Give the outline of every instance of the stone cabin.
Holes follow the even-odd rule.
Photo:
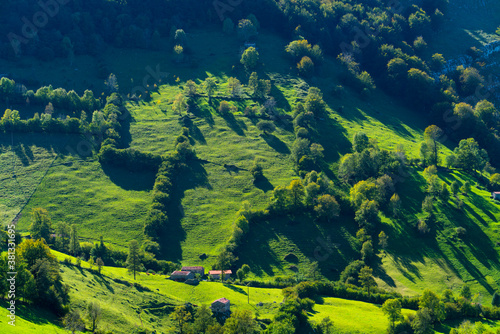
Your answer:
[[[500,200],[500,192],[492,192],[492,198],[496,200]]]
[[[205,274],[204,267],[200,266],[185,266],[187,267],[182,267],[181,271],[187,271],[192,272],[195,274],[199,274],[202,276],[206,275]]]
[[[209,275],[211,278],[216,280],[221,278],[222,271],[220,270],[211,270],[210,272],[209,270]],[[230,270],[224,270],[225,278],[225,280],[229,279],[231,277],[232,273],[232,271]]]
[[[216,300],[212,303],[210,307],[213,313],[229,313],[230,311],[230,302],[228,299],[224,298],[219,298],[221,299]]]
[[[194,273],[189,271],[175,271],[170,275],[170,279],[171,279],[177,282],[184,282],[189,279],[194,279],[195,277]]]

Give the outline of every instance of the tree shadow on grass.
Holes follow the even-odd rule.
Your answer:
[[[471,193],[469,199],[470,197],[470,202],[476,207],[486,214],[491,220],[491,221],[495,221],[496,217],[492,214],[491,209],[495,209],[497,208],[492,205],[492,203],[486,200],[481,196],[478,195],[474,193]]]
[[[234,115],[232,113],[228,113],[222,116],[226,123],[237,135],[242,136],[246,136],[244,130],[247,130],[247,127],[244,121],[236,119]]]
[[[135,122],[135,120],[128,110],[124,107],[123,116],[121,117],[125,117],[121,122],[120,134],[121,142],[119,145],[123,148],[127,148],[129,147],[132,140],[131,132],[130,131],[131,123]]]
[[[86,272],[87,271],[82,268],[83,267],[74,266],[66,266],[69,268],[74,271],[78,270],[80,274],[81,275],[85,277],[87,276]]]
[[[195,141],[201,143],[199,144],[205,145],[207,144],[206,140],[203,134],[197,125],[189,118],[183,118],[181,122],[183,126],[188,128],[189,130],[190,140],[190,144],[193,145],[195,144]]]
[[[378,256],[372,260],[371,263],[373,267],[374,271],[374,276],[378,277],[383,281],[389,286],[395,288],[396,284],[392,277],[389,276],[386,271],[382,264],[382,258]],[[384,251],[381,256],[383,257],[388,256]]]
[[[41,325],[50,323],[59,326],[61,325],[54,314],[47,310],[34,305],[29,305],[16,301],[16,316],[34,324]],[[0,300],[0,307],[5,309],[9,306],[8,301]],[[8,319],[7,317],[4,319]]]
[[[99,283],[101,286],[105,286],[111,293],[114,293],[114,290],[110,283],[106,279],[102,274],[96,274],[95,273],[94,278],[98,284]]]
[[[268,177],[263,176],[258,180],[254,181],[254,186],[260,189],[264,192],[266,192],[274,189],[274,187],[267,178]]]
[[[198,126],[197,126],[193,123],[191,127],[189,128],[190,136],[196,140],[199,143],[203,145],[207,145],[206,139],[201,131]]]
[[[487,281],[484,276],[470,261],[461,250],[451,243],[450,246],[456,258],[460,263],[475,280],[480,284],[492,295],[495,291],[495,290]]]
[[[15,154],[24,166],[28,166],[30,164],[30,160],[25,150],[25,145],[21,144],[17,145],[12,148]]]
[[[208,179],[208,175],[201,161],[197,160],[191,160],[183,167],[178,167],[177,172],[172,191],[170,195],[171,201],[167,207],[168,217],[169,220],[167,225],[159,236],[160,252],[160,258],[175,262],[182,260],[182,251],[181,244],[186,238],[186,233],[182,226],[181,222],[184,216],[184,210],[182,206],[182,201],[186,190],[201,187],[212,189]]]
[[[270,95],[275,98],[278,107],[283,108],[285,111],[290,112],[292,108],[288,100],[284,95],[280,89],[278,89],[274,84],[271,86],[271,90]]]
[[[286,144],[286,143],[274,135],[272,134],[261,134],[261,136],[266,142],[269,146],[279,153],[284,154],[290,154],[290,150]]]
[[[206,108],[202,108],[198,107],[193,110],[193,114],[198,117],[200,117],[204,119],[211,128],[215,124],[212,113],[211,114],[210,109]],[[210,107],[215,109],[215,103],[213,98],[210,105],[209,104]]]
[[[232,290],[238,293],[245,295],[247,295],[247,292],[243,290],[243,288],[237,286],[232,284],[228,284],[224,283],[223,286]]]
[[[155,179],[155,173],[152,171],[135,172],[131,172],[122,168],[115,167],[105,164],[101,164],[102,170],[111,181],[118,186],[125,190],[134,191],[147,191],[152,189],[154,185]]]
[[[489,237],[476,223],[464,216],[462,211],[457,210],[450,207],[446,207],[444,212],[447,218],[458,226],[464,227],[467,231],[462,240],[467,247],[469,247],[470,251],[477,261],[479,261],[485,268],[500,270],[500,259],[493,243]],[[468,212],[473,212],[474,210],[467,205],[463,205]],[[470,274],[476,278],[477,272],[471,268]],[[471,265],[468,259],[465,264]],[[457,251],[460,251],[453,245]],[[483,276],[481,273],[479,277]]]
[[[352,144],[346,136],[347,132],[336,120],[334,115],[324,114],[326,115],[321,115],[320,119],[316,123],[315,135],[312,142],[316,142],[328,149],[323,152],[325,161],[330,162],[336,162],[340,157],[340,156],[350,152],[352,147]]]
[[[278,237],[273,230],[270,223],[267,221],[263,221],[255,224],[251,227],[245,242],[237,249],[240,264],[241,263],[248,264],[256,276],[260,277],[266,274],[271,277],[274,274],[273,267],[280,269],[282,269],[281,263],[274,252],[269,245],[269,242],[274,239],[278,239]]]

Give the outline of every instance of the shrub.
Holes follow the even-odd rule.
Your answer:
[[[219,110],[220,114],[225,115],[229,114],[229,112],[231,109],[230,104],[226,101],[221,101],[219,105]]]
[[[306,56],[305,55],[297,65],[297,69],[298,69],[300,74],[305,76],[309,76],[312,75],[314,68],[314,64],[312,60],[308,57]]]

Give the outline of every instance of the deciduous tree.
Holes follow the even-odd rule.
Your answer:
[[[30,231],[32,239],[39,239],[43,238],[47,242],[51,241],[50,240],[51,220],[47,210],[42,208],[34,208],[31,213],[31,220]]]
[[[454,152],[457,158],[457,165],[467,171],[473,171],[482,170],[485,165],[489,160],[487,152],[479,147],[478,143],[473,138],[469,138],[460,141],[459,146],[455,148]]]
[[[329,221],[334,218],[339,216],[340,212],[340,207],[334,196],[327,194],[320,196],[317,200],[317,204],[314,209],[318,217],[327,219]]]
[[[70,253],[75,256],[79,256],[78,255],[81,249],[80,247],[79,236],[78,238],[77,228],[75,224],[71,225],[70,237],[69,248]]]
[[[224,334],[253,334],[258,332],[257,324],[253,317],[251,311],[247,310],[235,310],[231,315],[226,321],[224,328]]]
[[[432,321],[432,318],[428,309],[427,310],[426,308],[418,310],[414,319],[411,324],[415,334],[430,334],[434,333]]]
[[[383,249],[387,248],[388,244],[388,237],[384,231],[381,231],[378,236],[379,241],[379,245],[381,249]]]
[[[265,135],[268,135],[276,130],[276,128],[275,124],[271,121],[265,120],[261,120],[256,125],[259,130],[264,132]]]
[[[83,331],[85,327],[85,325],[78,310],[72,309],[63,319],[63,323],[66,329],[70,331],[73,334],[78,331]]]
[[[439,146],[438,140],[442,137],[443,133],[443,132],[440,128],[435,125],[431,125],[425,129],[424,136],[425,139],[432,142],[432,145],[428,145],[431,150],[430,159],[430,163],[437,166],[439,161],[438,152],[438,144]]]
[[[204,87],[208,97],[208,102],[210,105],[211,101],[211,97],[213,96],[213,94],[217,88],[217,84],[215,78],[211,77],[209,77],[205,79],[204,83]]]
[[[257,50],[253,47],[248,47],[243,53],[240,61],[245,67],[248,70],[254,69],[256,67],[259,60],[259,54]]]
[[[370,267],[366,266],[364,266],[360,271],[358,277],[358,279],[362,286],[367,290],[368,294],[370,294],[371,290],[372,287],[376,286],[376,283],[372,275],[373,271]]]
[[[101,318],[102,313],[101,308],[99,303],[95,302],[89,302],[87,305],[87,316],[90,321],[92,325],[92,332],[96,332],[95,331]]]
[[[191,313],[187,310],[185,306],[177,306],[171,316],[171,317],[175,324],[180,334],[183,334],[188,333],[187,332],[190,320],[191,321],[192,317]]]
[[[215,325],[216,321],[214,317],[213,318],[212,313],[211,311],[207,305],[201,305],[201,306],[197,308],[194,318],[193,328],[195,332],[195,333],[206,334],[209,328],[210,327]]]
[[[101,270],[104,265],[104,264],[103,260],[99,257],[100,258],[97,258],[96,262],[95,262],[98,268],[98,273],[101,274]]]
[[[401,303],[399,299],[387,299],[382,306],[382,310],[384,314],[388,317],[390,324],[390,332],[392,332],[395,327],[395,322],[403,320]]]
[[[129,272],[133,272],[134,277],[134,281],[136,278],[136,272],[142,269],[141,256],[139,246],[137,241],[136,240],[132,240],[129,244],[129,251],[128,256],[126,261]]]

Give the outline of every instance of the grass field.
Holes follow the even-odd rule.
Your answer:
[[[16,334],[20,333],[33,334],[60,334],[67,333],[60,325],[59,320],[51,313],[47,311],[38,309],[24,305],[16,305],[16,317],[15,326],[9,325],[10,318],[8,318],[9,312],[6,308],[9,306],[6,301],[1,300],[0,303],[0,326],[2,333],[9,334]]]
[[[10,223],[22,209],[29,199],[55,158],[56,154],[51,144],[55,138],[42,138],[31,135],[9,134],[0,135],[0,180],[1,184],[0,189],[0,224]]]
[[[280,126],[274,136],[262,137],[255,126],[256,121],[251,120],[238,113],[229,118],[219,116],[215,109],[221,99],[214,98],[210,106],[204,97],[198,101],[198,110],[193,113],[197,116],[189,126],[198,157],[209,162],[193,167],[193,175],[178,180],[182,209],[172,225],[174,238],[165,242],[169,244],[168,257],[186,264],[201,263],[197,256],[203,253],[210,255],[205,264],[213,264],[213,257],[229,238],[236,211],[244,200],[249,200],[257,209],[263,207],[270,196],[269,192],[274,186],[287,184],[295,177],[289,155],[294,137],[290,127]],[[403,106],[390,101],[389,97],[379,91],[367,102],[360,100],[358,95],[347,88],[341,97],[328,94],[339,82],[336,78],[340,69],[334,61],[326,60],[321,70],[322,74],[312,83],[296,77],[288,59],[282,54],[286,41],[264,32],[259,38],[264,45],[274,45],[278,47],[260,47],[259,52],[264,66],[258,74],[262,77],[269,77],[274,83],[273,91],[279,106],[284,112],[289,113],[294,104],[304,98],[309,86],[316,85],[322,88],[330,116],[323,122],[318,122],[319,141],[326,148],[325,156],[333,171],[340,156],[350,151],[350,139],[357,131],[365,131],[378,140],[381,147],[390,149],[399,144],[405,145],[409,155],[416,158],[424,124],[418,115],[403,110]],[[182,90],[182,85],[161,85],[150,101],[128,104],[132,116],[130,146],[139,150],[163,154],[172,150],[175,138],[183,126],[171,109],[172,100]],[[189,78],[203,78],[207,75],[215,75],[219,83],[219,90],[216,94],[227,94],[225,88],[227,77],[231,75],[237,76],[244,84],[249,76],[237,68],[230,70],[238,56],[233,54],[238,45],[231,40],[216,49],[204,48],[205,32],[191,34],[194,46],[193,53],[198,56],[209,52],[214,55],[199,59],[204,72],[198,73],[197,69],[191,70]],[[260,248],[280,249],[275,257],[281,258],[289,252],[285,249],[297,249],[301,264],[307,266],[317,245],[316,238],[325,238],[330,234],[336,234],[333,228],[317,226],[303,243],[298,234],[290,237],[285,234],[270,246],[263,244]],[[253,186],[251,175],[245,170],[235,173],[228,172],[222,165],[233,164],[247,170],[256,156],[261,160],[269,184]],[[253,262],[260,276],[265,277],[274,273],[286,273],[286,263],[274,264],[260,264],[262,257],[253,257],[264,253],[253,252],[248,247],[243,253],[252,252],[250,256],[242,255],[242,261]],[[173,69],[172,76],[186,78],[186,68]],[[211,31],[213,41],[227,39],[222,34]],[[239,113],[253,101],[238,103]],[[274,233],[266,227],[259,227],[259,233]],[[345,264],[354,254],[348,253],[340,263]],[[253,236],[250,240],[269,238]],[[343,110],[341,114],[335,111],[341,106]],[[262,270],[265,265],[273,270]]]
[[[490,192],[473,187],[469,195],[459,195],[464,202],[464,211],[457,210],[455,203],[451,200],[445,204],[441,203],[437,206],[435,223],[431,226],[430,236],[418,236],[415,226],[417,219],[422,216],[417,205],[424,197],[423,189],[419,189],[417,182],[423,177],[420,172],[413,174],[405,184],[406,191],[400,192],[407,214],[404,218],[386,224],[384,229],[391,239],[387,254],[382,257],[383,270],[379,273],[382,286],[396,288],[400,293],[413,294],[421,292],[423,287],[439,291],[449,288],[457,292],[465,281],[475,292],[480,293],[485,303],[490,303],[490,297],[499,287],[500,278],[498,274],[500,266],[498,251],[498,222],[500,218],[500,206],[489,198]],[[455,180],[462,184],[467,180],[472,181],[469,177],[457,171],[451,172],[440,172],[439,177],[448,184]],[[456,227],[463,227],[467,231],[464,237],[457,236]]]
[[[380,305],[342,299],[336,298],[323,298],[323,303],[314,305],[314,310],[310,315],[310,319],[316,322],[320,322],[325,317],[329,317],[337,328],[347,333],[379,334],[385,332],[389,324],[387,318],[383,313]],[[403,315],[407,315],[415,313],[415,311],[403,309]]]
[[[169,319],[169,315],[175,307],[181,303],[155,291],[147,291],[139,287],[130,286],[120,281],[116,281],[105,275],[100,275],[95,272],[73,266],[61,265],[61,274],[65,283],[71,285],[70,296],[73,306],[85,311],[88,302],[98,302],[102,310],[102,318],[100,328],[117,333],[128,333],[132,330],[162,331],[167,330],[172,326]]]
[[[23,211],[23,215],[19,222],[18,228],[20,232],[26,231],[30,223],[30,213],[33,208],[42,207],[48,210],[53,222],[65,221],[77,225],[79,235],[83,240],[96,241],[102,235],[107,243],[123,248],[131,239],[142,240],[143,236],[142,229],[145,215],[151,200],[149,193],[154,180],[154,174],[142,173],[136,174],[110,168],[103,170],[98,162],[90,159],[82,160],[70,155],[61,157],[55,160],[54,165],[48,172],[29,203]]]
[[[389,323],[387,317],[383,314],[381,306],[373,304],[336,298],[323,298],[323,304],[315,304],[313,312],[309,313],[309,318],[315,322],[320,322],[323,318],[328,317],[332,320],[335,326],[344,333],[377,334],[386,333]],[[449,333],[450,330],[459,326],[461,322],[451,321],[435,325],[435,329],[434,333]],[[486,326],[486,329],[493,330],[500,328],[500,321],[490,321],[482,319],[469,319],[472,323],[481,322]],[[404,309],[402,311],[403,316],[407,316],[416,312],[412,310]]]
[[[80,308],[85,307],[85,303],[89,301],[96,301],[100,303],[104,311],[103,322],[109,322],[108,329],[122,332],[127,328],[144,326],[150,329],[157,329],[163,326],[170,327],[168,316],[175,306],[184,304],[188,302],[198,306],[203,304],[210,305],[214,300],[224,297],[230,300],[232,309],[248,309],[254,313],[260,318],[272,319],[283,299],[280,289],[269,289],[239,286],[217,282],[201,282],[197,287],[169,280],[165,275],[148,275],[144,273],[137,274],[137,280],[133,281],[133,275],[123,268],[109,267],[103,267],[101,275],[89,270],[89,264],[83,260],[81,269],[71,265],[61,264],[63,280],[72,287],[71,292],[72,302]],[[75,258],[56,251],[52,251],[59,261],[69,258],[75,264]],[[121,281],[135,282],[148,289],[127,286]],[[136,302],[140,299],[140,303]]]

